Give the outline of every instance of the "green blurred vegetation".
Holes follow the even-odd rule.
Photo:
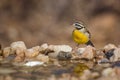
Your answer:
[[[103,0],[0,0],[0,43],[4,46],[8,46],[11,42],[21,40],[25,42],[29,47],[36,45],[39,45],[45,42],[49,43],[50,44],[66,44],[73,45],[75,44],[71,38],[71,34],[73,29],[70,25],[74,22],[76,21],[80,21],[84,23],[88,26],[89,29],[92,34],[92,40],[94,44],[98,47],[104,46],[105,44],[110,43],[120,44],[120,40],[119,36],[120,32],[120,22],[119,24],[120,18],[120,1],[118,0],[111,0],[107,1]]]

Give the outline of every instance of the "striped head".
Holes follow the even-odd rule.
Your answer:
[[[85,28],[85,26],[84,26],[78,22],[76,22],[72,25],[78,30],[80,30]]]

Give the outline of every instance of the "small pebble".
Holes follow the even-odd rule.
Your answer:
[[[44,62],[49,62],[49,57],[45,55],[41,54],[40,54],[35,58],[38,60]]]
[[[78,48],[76,52],[76,53],[80,55],[84,53],[83,52],[85,51],[85,48]]]
[[[8,57],[10,55],[11,49],[10,47],[7,47],[3,49],[3,55],[4,57]]]
[[[103,70],[102,73],[103,76],[109,76],[113,74],[114,74],[114,70],[111,68],[107,68]]]
[[[40,50],[44,50],[48,48],[48,45],[49,44],[45,43],[40,46]]]
[[[38,54],[39,56],[39,48],[41,47],[37,46],[35,47],[31,47],[33,48],[27,49],[25,51],[25,56],[28,58],[32,58],[37,56]]]

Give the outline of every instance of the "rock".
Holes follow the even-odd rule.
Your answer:
[[[48,48],[48,44],[46,43],[45,43],[41,45],[40,48],[40,53],[46,55],[47,55],[52,52],[55,52],[53,50]]]
[[[84,72],[82,76],[81,75],[80,80],[89,80],[89,78],[90,78],[92,73],[91,72],[90,70],[84,70]]]
[[[35,58],[38,60],[44,62],[48,62],[49,61],[49,57],[45,55],[41,54],[40,54]]]
[[[3,55],[4,57],[8,57],[10,55],[11,49],[10,47],[7,47],[3,49]]]
[[[17,48],[15,52],[17,53],[15,54],[16,56],[14,60],[16,62],[20,62],[24,61],[25,57],[25,53],[23,49],[21,48]]]
[[[96,56],[96,61],[100,61],[100,62],[105,59],[105,54],[103,49],[98,49],[100,50],[96,50],[96,54],[95,58]]]
[[[110,61],[114,62],[115,61],[119,61],[120,59],[120,48],[116,48],[114,51],[114,55],[110,58]]]
[[[78,48],[76,52],[76,53],[80,55],[84,53],[83,52],[85,51],[85,48]]]
[[[40,51],[40,53],[45,54],[46,54],[47,51],[45,50],[48,50],[48,45],[49,44],[45,43],[41,45],[39,49]]]
[[[114,69],[110,68],[107,68],[103,70],[102,73],[103,76],[108,76],[115,75]]]
[[[114,71],[116,74],[117,75],[120,77],[120,67],[116,67],[115,66]]]
[[[26,49],[25,51],[25,55],[27,58],[31,58],[35,57],[39,54],[40,48],[40,46],[35,46],[37,47],[33,47],[29,49]]]
[[[109,61],[111,57],[114,56],[114,50],[116,49],[111,49],[106,52],[105,51],[105,56]]]
[[[91,75],[92,78],[94,79],[99,77],[101,75],[97,72],[93,72]]]
[[[24,57],[16,56],[14,60],[16,62],[20,62],[24,61]]]
[[[51,58],[55,58],[56,59],[59,54],[59,52],[52,52],[47,55]]]
[[[105,57],[112,62],[119,61],[120,59],[120,48],[114,48],[116,49],[111,49],[106,52],[105,53]]]
[[[96,52],[95,48],[91,46],[87,46],[85,49],[85,50],[81,56],[81,58],[92,59],[95,57],[96,53]]]
[[[11,43],[10,48],[11,46],[11,53],[14,54],[17,49],[21,49],[19,50],[23,51],[27,49],[24,42],[22,41],[19,41]]]
[[[70,46],[66,45],[49,45],[48,49],[52,50],[56,52],[64,51],[65,52],[71,52],[72,50],[72,48]]]
[[[104,47],[105,52],[107,52],[109,50],[118,48],[113,44],[109,44]]]
[[[60,51],[57,56],[57,59],[62,60],[70,60],[72,58],[72,54],[69,52]]]
[[[51,52],[47,55],[50,57],[53,58],[59,58],[59,59],[64,57],[64,60],[66,58],[70,58],[71,57],[71,53],[69,53],[73,50],[72,49],[70,46],[66,45],[51,45],[47,48],[50,50],[53,50],[53,52]],[[61,56],[61,57],[60,58],[60,56]]]
[[[49,44],[45,43],[40,46],[40,50],[44,50],[48,48],[48,45]]]

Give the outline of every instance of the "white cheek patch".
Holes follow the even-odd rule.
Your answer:
[[[83,28],[79,30],[84,33],[85,31],[85,29]]]

